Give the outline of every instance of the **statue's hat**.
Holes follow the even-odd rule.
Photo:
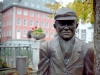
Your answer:
[[[71,9],[67,8],[63,7],[65,8],[61,8],[56,11],[54,15],[54,19],[57,20],[76,20],[77,19],[77,15],[76,15],[75,11],[74,11]]]

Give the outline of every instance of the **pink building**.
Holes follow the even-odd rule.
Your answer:
[[[25,7],[16,5],[13,5],[8,7],[2,11],[3,16],[2,19],[2,26],[1,28],[2,32],[2,36],[1,38],[2,42],[5,42],[9,39],[27,39],[27,32],[30,30],[32,30],[32,27],[37,26],[37,27],[41,27],[46,35],[45,40],[49,41],[50,40],[54,37],[55,33],[55,30],[53,26],[54,22],[54,20],[50,18],[49,17],[50,13],[51,15],[52,13],[39,10]]]

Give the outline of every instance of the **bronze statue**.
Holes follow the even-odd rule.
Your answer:
[[[40,48],[40,61],[38,67],[37,75],[94,75],[94,51],[92,47],[88,44],[80,40],[76,37],[75,36],[75,31],[77,27],[78,26],[76,13],[72,10],[67,8],[62,8],[58,9],[55,13],[55,17],[54,15],[55,22],[54,27],[56,30],[58,34],[58,36],[57,36],[52,40],[48,42],[43,43]]]

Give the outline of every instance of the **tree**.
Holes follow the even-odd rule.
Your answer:
[[[93,6],[93,0],[84,0],[86,1],[78,0],[74,0],[74,2],[73,3],[69,3],[69,4],[65,6],[68,7],[74,10],[76,13],[78,17],[78,19],[82,19],[82,21],[87,22],[91,22],[93,24],[94,23],[94,19]]]
[[[95,56],[95,75],[100,75],[100,0],[93,0],[94,4],[93,2],[94,9],[93,7],[94,11],[94,34],[95,32],[94,37],[94,42]]]
[[[91,22],[93,24],[94,23],[94,19],[93,14],[94,16],[93,9],[93,0],[85,0],[84,2],[81,0],[74,0],[74,2],[72,3],[67,4],[66,7],[70,8],[74,10],[75,10],[76,14],[77,12],[78,20],[81,19],[85,22]],[[57,10],[58,8],[63,7],[61,2],[56,2],[55,4],[51,4],[49,3],[45,5],[52,10],[53,10],[53,12]],[[53,18],[53,15],[52,16]]]
[[[59,2],[57,2],[53,4],[47,3],[49,4],[45,4],[45,6],[49,8],[54,12],[61,7],[61,3]],[[52,18],[54,17],[54,14],[53,14],[48,17]]]

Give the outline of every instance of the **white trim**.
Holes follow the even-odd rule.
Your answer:
[[[16,38],[15,37],[15,17],[16,11],[16,7],[13,7],[13,15],[11,21],[12,19],[12,31],[11,29],[12,33],[11,32],[12,35],[12,39]]]
[[[28,20],[27,19],[24,19],[23,21],[23,26],[25,26],[29,25],[28,24]],[[26,25],[24,24],[24,21],[25,20],[26,20]]]

